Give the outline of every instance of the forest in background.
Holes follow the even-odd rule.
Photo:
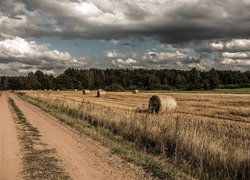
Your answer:
[[[46,74],[39,70],[35,72],[31,72],[26,76],[0,76],[0,90],[29,90],[50,89],[54,90],[58,89],[62,90],[71,89],[100,89],[119,91],[136,89],[147,90],[206,90],[218,88],[245,88],[250,87],[250,71],[243,72],[239,71],[223,70],[218,70],[212,69],[208,71],[201,71],[194,68],[189,71],[170,69],[154,70],[156,69],[84,69],[68,68],[61,74],[57,76],[50,74]]]

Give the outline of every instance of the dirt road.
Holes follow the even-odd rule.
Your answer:
[[[18,141],[16,125],[15,126],[14,120],[12,116],[12,113],[9,108],[8,102],[8,98],[6,93],[3,93],[0,99],[0,178],[1,180],[8,179],[21,179],[20,170],[21,172],[21,160],[20,149],[20,145]]]
[[[125,162],[121,159],[115,156],[110,154],[109,150],[100,145],[86,136],[81,136],[77,134],[67,127],[61,124],[54,118],[42,111],[38,108],[24,101],[13,95],[11,96],[15,101],[17,105],[23,112],[28,120],[33,126],[38,128],[41,133],[42,137],[42,141],[47,144],[52,148],[55,148],[59,157],[62,161],[62,163],[66,170],[73,179],[146,179],[150,179],[149,175],[148,175],[140,168],[129,163]]]

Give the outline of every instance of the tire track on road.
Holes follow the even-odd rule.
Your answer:
[[[2,93],[2,95],[0,98],[0,178],[1,180],[8,179],[22,179],[21,172],[20,174],[22,167],[21,162],[20,145],[18,139],[17,131],[13,116],[8,103],[8,96],[6,93]]]

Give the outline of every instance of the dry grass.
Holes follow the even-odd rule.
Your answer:
[[[249,179],[250,153],[250,95],[210,94],[185,94],[183,93],[169,94],[177,99],[178,106],[175,114],[171,115],[162,114],[158,115],[151,115],[143,113],[137,113],[134,109],[147,107],[148,100],[153,94],[110,93],[102,98],[96,98],[94,92],[84,96],[79,92],[34,92],[28,91],[24,94],[32,98],[45,103],[49,106],[59,109],[73,117],[85,119],[94,126],[99,126],[107,128],[113,133],[122,136],[148,151],[165,155],[171,158],[174,165],[193,175],[205,178],[211,178],[220,179],[224,178],[233,179]],[[181,166],[183,162],[188,162],[192,167],[185,167]]]

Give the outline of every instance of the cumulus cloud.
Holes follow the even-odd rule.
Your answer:
[[[233,53],[229,52],[223,52],[222,55],[223,58],[239,59],[243,59],[250,58],[250,52],[237,52]]]
[[[105,57],[112,58],[124,57],[123,56],[123,54],[118,52],[117,50],[109,50],[105,52]]]
[[[171,62],[176,63],[180,61],[182,61],[188,58],[188,55],[180,52],[178,50],[174,52],[149,52],[145,54],[143,58],[145,62],[155,64],[163,64]]]
[[[172,52],[177,50],[183,53],[188,55],[188,58],[184,59],[181,64],[187,67],[196,67],[202,70],[208,70],[212,68],[221,69],[229,69],[245,71],[250,70],[250,65],[249,67],[248,61],[250,58],[250,39],[233,39],[229,40],[216,40],[194,41],[185,43],[177,44],[161,44],[161,48]],[[178,66],[174,67],[178,69]]]
[[[179,49],[173,48],[172,46],[167,50],[172,50],[170,51],[159,51],[161,52],[153,51],[149,51],[143,55],[143,62],[150,68],[154,68],[161,69],[166,68],[170,69],[170,68],[187,70],[192,68],[195,67],[201,70],[207,70],[214,65],[215,62],[213,60],[209,59],[206,57],[197,57],[189,55],[187,49]]]
[[[233,40],[221,41],[220,41],[209,43],[209,47],[208,49],[215,52],[218,52],[218,56],[217,60],[220,66],[221,64],[224,69],[244,70],[250,70],[250,66],[249,62],[250,58],[250,39],[231,39]]]
[[[126,60],[120,59],[112,60],[112,63],[115,67],[122,68],[134,69],[143,68],[143,66],[138,63],[139,62],[133,59],[130,58]]]
[[[39,69],[49,72],[57,73],[69,67],[83,67],[87,65],[86,61],[82,58],[77,58],[73,56],[67,52],[62,52],[58,50],[49,49],[48,45],[44,44],[38,44],[33,41],[28,41],[20,37],[13,37],[2,35],[0,37],[9,37],[9,39],[0,39],[0,73],[4,70],[5,74],[9,69],[9,74],[14,73],[12,72],[21,73],[31,71]]]
[[[192,46],[189,48],[176,47],[170,44],[159,44],[160,49],[155,49],[155,48],[148,50],[145,52],[130,52],[130,51],[122,53],[116,50],[106,51],[106,55],[110,60],[117,58],[111,62],[117,67],[128,67],[124,64],[127,64],[125,59],[137,59],[137,63],[141,65],[145,68],[152,68],[161,69],[165,68],[172,69],[179,69],[188,70],[194,67],[201,70],[210,70],[211,68],[222,69],[229,69],[245,71],[250,69],[248,61],[250,58],[250,51],[232,52],[225,52],[221,50],[217,50],[211,51],[211,48],[208,52],[204,51],[201,51],[194,46]],[[203,46],[206,47],[214,42],[210,42]],[[224,44],[228,43],[225,40]]]
[[[250,65],[250,59],[237,59],[223,58],[221,62],[223,65],[232,66],[248,67],[249,69]]]
[[[154,68],[158,69],[167,68],[188,69],[195,67],[202,70],[207,70],[212,68],[212,65],[215,65],[216,62],[214,60],[210,59],[206,56],[202,57],[195,57],[188,54],[186,49],[180,49],[178,50],[172,47],[171,46],[171,51],[164,51],[148,50],[147,52],[143,53],[133,52],[121,53],[117,51],[114,52],[119,53],[120,53],[123,58],[115,58],[117,59],[111,61],[114,66],[120,68]],[[109,58],[112,59],[112,57]],[[126,59],[128,60],[123,60]],[[136,59],[138,60],[133,60]]]
[[[140,60],[142,56],[143,54],[143,53],[136,51],[120,51],[116,49],[111,49],[113,50],[108,50],[104,52],[105,57],[109,58],[111,60],[116,58],[116,59],[120,58],[121,59],[130,59],[128,58],[135,59],[140,58]]]
[[[200,59],[198,62],[194,63],[190,63],[185,65],[190,69],[191,68],[196,68],[200,70],[206,71],[211,69],[216,66],[218,67],[219,66],[217,61],[216,61],[213,59],[208,59],[204,58],[206,59]],[[182,64],[181,66],[183,67],[184,65]]]
[[[221,43],[213,43],[215,42],[211,43],[210,42],[209,47],[210,49],[216,51],[220,51],[224,50],[224,43],[220,42]]]
[[[250,51],[250,39],[233,39],[229,41],[227,41],[213,42],[209,44],[209,48],[210,46],[211,50],[218,51],[235,51],[233,52],[238,51],[238,52],[245,51]]]

